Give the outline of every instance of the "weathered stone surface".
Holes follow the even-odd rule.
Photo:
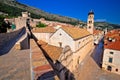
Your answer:
[[[11,51],[6,54],[5,54],[1,56],[0,57],[0,80],[30,80],[30,59],[29,52],[30,54],[29,50],[17,50],[14,48],[12,48]]]
[[[112,73],[107,72],[102,70],[90,56],[89,56],[87,60],[86,60],[82,63],[79,65],[79,67],[74,73],[76,80],[120,80],[120,75],[119,75]]]

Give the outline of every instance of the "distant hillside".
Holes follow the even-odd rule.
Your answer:
[[[52,14],[45,12],[44,11],[30,6],[20,3],[16,0],[0,0],[0,12],[6,14],[10,15],[7,17],[16,17],[21,15],[21,12],[26,11],[30,12],[31,13],[31,17],[34,18],[45,18],[47,20],[56,21],[60,22],[67,23],[74,25],[78,25],[79,24],[81,26],[86,26],[86,23],[77,19],[73,18],[68,18],[70,17],[63,16]],[[109,29],[113,29],[113,28],[117,29],[115,28],[120,28],[120,25],[108,23],[106,22],[95,22],[95,26],[98,28],[105,29],[107,27]]]
[[[114,24],[106,22],[95,22],[94,26],[95,24],[95,27],[103,29],[108,28],[106,29],[112,30],[110,29],[115,29],[120,28],[120,25],[116,24]]]
[[[0,11],[6,13],[8,13],[10,17],[11,16],[20,16],[22,11],[27,11],[31,13],[31,17],[34,18],[42,18],[42,17],[46,19],[46,20],[57,21],[65,23],[69,23],[75,25],[80,23],[78,22],[82,22],[78,20],[78,19],[66,17],[67,16],[62,16],[48,13],[41,10],[37,9],[33,7],[31,7],[27,5],[25,5],[21,3],[17,2],[17,0],[0,0]]]

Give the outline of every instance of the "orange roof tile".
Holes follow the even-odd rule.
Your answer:
[[[51,59],[55,61],[56,59],[57,61],[60,56],[62,52],[62,48],[50,45],[45,45],[47,46],[42,46],[42,47],[47,53],[50,57]]]
[[[51,66],[47,64],[48,65],[37,66],[39,67],[34,68],[34,71],[41,71],[51,69],[53,68]]]
[[[65,27],[65,26],[61,28],[67,33],[74,39],[78,39],[84,37],[88,35],[90,35],[90,33],[85,29],[74,27]]]
[[[113,30],[112,30],[108,32],[107,33],[105,36],[105,37],[109,37],[115,35],[116,34],[120,34],[120,29],[115,29]]]
[[[32,32],[37,33],[54,33],[56,30],[52,27],[48,26],[44,28],[36,28],[33,30],[32,31]]]
[[[36,42],[39,43],[41,45],[45,45],[49,44],[41,40],[40,40]]]
[[[120,30],[118,29],[114,29],[116,30],[109,31],[105,36],[104,44],[105,42],[104,46],[105,48],[110,49],[116,50],[120,50],[120,44],[119,46],[120,42]],[[115,41],[111,41],[111,43],[108,39],[108,38],[115,39]]]
[[[94,30],[93,33],[93,34],[97,35],[95,34],[98,34],[102,32],[99,30]]]
[[[39,43],[43,49],[44,49],[52,60],[57,60],[60,56],[62,52],[63,49],[60,47],[53,46],[48,44],[45,45],[43,44],[44,45],[40,44],[41,42],[42,41],[38,41]],[[44,42],[43,40],[42,42]]]
[[[103,46],[106,47],[104,48],[116,50],[120,50],[120,41],[117,41],[113,42],[106,43],[108,44]]]

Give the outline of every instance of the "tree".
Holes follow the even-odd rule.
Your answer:
[[[36,27],[41,28],[48,26],[42,23],[40,21],[37,26],[36,24]]]
[[[11,27],[9,21],[6,23],[4,20],[5,16],[4,15],[0,15],[0,33],[6,33],[7,32],[7,28],[10,29]]]

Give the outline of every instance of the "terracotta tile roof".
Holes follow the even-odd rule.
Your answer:
[[[105,36],[105,37],[109,37],[115,35],[116,34],[120,34],[120,29],[115,29],[113,30],[112,30],[108,32],[107,33]]]
[[[78,39],[84,37],[88,35],[90,35],[90,33],[85,29],[74,27],[67,27],[63,26],[65,27],[61,27],[64,31],[70,35],[73,39]]]
[[[94,30],[93,33],[94,34],[96,35],[102,32],[103,31],[98,30]]]
[[[42,46],[42,47],[48,54],[51,58],[53,60],[58,60],[58,59],[60,56],[62,52],[62,48],[50,45],[45,45],[47,46]]]
[[[34,67],[34,71],[41,71],[51,69],[53,68],[51,66],[47,64],[48,65],[39,66],[35,68]]]
[[[120,36],[120,30],[118,29],[114,29],[116,30],[112,30],[108,32],[105,36],[105,39],[109,38],[113,38],[118,39],[119,37],[117,36]]]
[[[52,70],[53,70],[51,66],[44,55],[42,51],[33,39],[30,40],[30,41],[32,56],[32,67],[34,75],[34,79],[37,80],[38,78],[39,77],[43,74],[48,72]],[[40,42],[44,45],[46,44],[47,45],[45,42]],[[43,43],[44,43],[45,44],[43,44]],[[50,77],[51,79],[51,76]],[[53,77],[54,77],[54,76],[53,75]]]
[[[107,45],[104,45],[104,48],[116,50],[120,50],[120,41],[117,41],[113,42],[107,42]]]
[[[39,43],[41,45],[45,45],[49,44],[44,41],[40,40],[36,42]]]
[[[34,80],[38,80],[39,77],[42,77],[42,74],[45,74],[52,70],[53,70],[51,66],[47,64],[45,65],[39,66],[34,68],[33,70],[35,74],[35,76]],[[50,76],[49,76],[50,79],[52,77]],[[48,76],[46,77],[48,78]],[[54,76],[53,75],[53,77],[54,77]]]
[[[105,35],[104,46],[104,48],[116,50],[120,50],[120,33],[119,29],[117,30],[118,29],[114,30],[113,30],[109,32]],[[114,41],[109,41],[108,37],[109,38],[116,40]]]
[[[34,33],[54,33],[56,30],[52,27],[48,26],[44,28],[36,28],[31,31]]]
[[[52,60],[57,60],[60,56],[62,52],[62,48],[50,45],[49,44],[43,45],[40,44],[41,42],[40,40],[39,43],[43,49],[44,49]],[[41,41],[43,42],[45,41]]]

